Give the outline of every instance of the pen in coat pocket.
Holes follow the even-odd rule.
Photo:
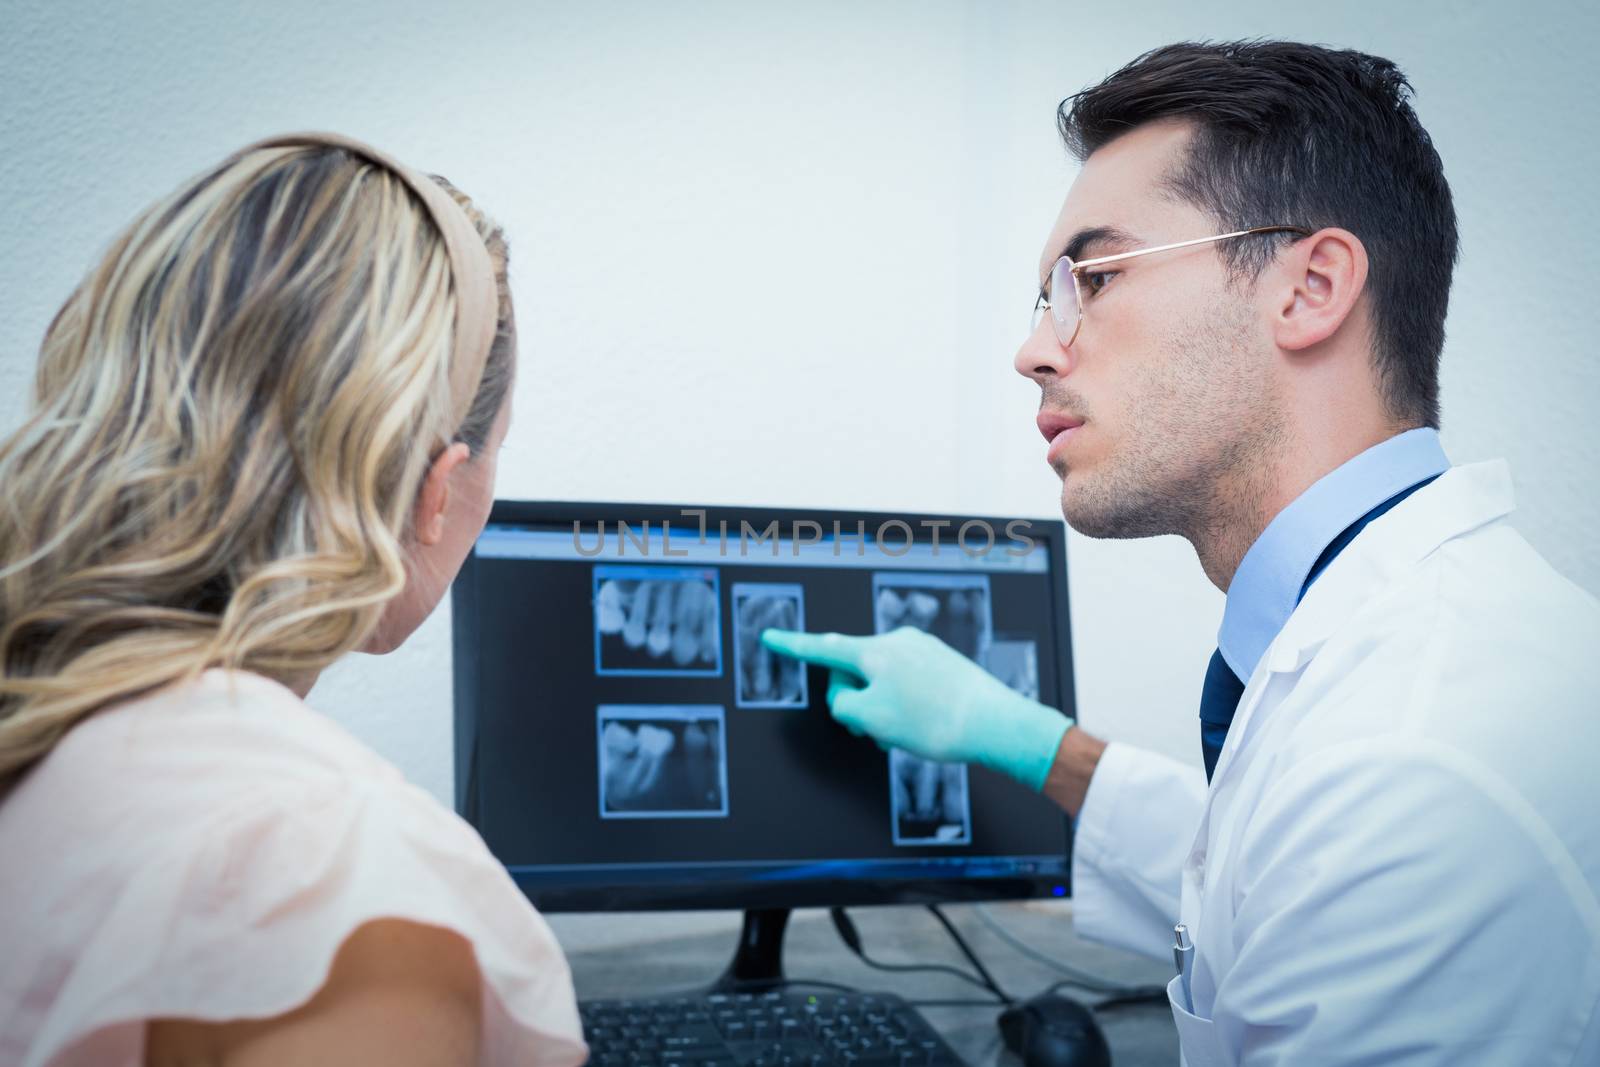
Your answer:
[[[1173,948],[1175,963],[1177,968],[1184,1008],[1191,1016],[1194,1012],[1190,982],[1194,952],[1194,946],[1189,936],[1186,925],[1180,923],[1175,926],[1175,942]]]

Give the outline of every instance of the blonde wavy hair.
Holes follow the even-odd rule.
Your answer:
[[[422,202],[391,171],[341,147],[301,145],[251,150],[190,181],[136,218],[68,299],[43,338],[31,415],[0,451],[0,792],[94,710],[221,666],[288,681],[318,672],[363,643],[406,582],[405,545],[414,499],[433,456],[453,440],[480,452],[509,390],[514,344],[505,241],[500,229],[443,179],[436,179],[463,205],[490,251],[499,290],[499,331],[464,423],[452,426],[449,374],[456,302],[445,244]]]

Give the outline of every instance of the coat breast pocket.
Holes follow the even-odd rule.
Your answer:
[[[1178,1032],[1183,1064],[1187,1067],[1222,1067],[1229,1062],[1217,1038],[1212,1020],[1196,1016],[1184,1006],[1181,979],[1175,976],[1167,986],[1169,1002]]]

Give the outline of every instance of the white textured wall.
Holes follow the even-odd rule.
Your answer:
[[[147,202],[238,145],[267,133],[310,127],[346,130],[451,177],[509,225],[525,357],[501,495],[1052,514],[1058,489],[1031,421],[1037,394],[1008,367],[1032,300],[1034,262],[1072,173],[1052,131],[1055,102],[1153,45],[1187,37],[1287,36],[1361,48],[1394,57],[1411,75],[1455,190],[1464,236],[1444,370],[1445,444],[1457,461],[1507,456],[1519,481],[1521,529],[1562,571],[1600,593],[1596,553],[1599,368],[1592,345],[1600,227],[1592,187],[1600,156],[1590,59],[1600,41],[1600,18],[1591,4],[1368,3],[1335,5],[1234,4],[1222,15],[1186,3],[390,4],[364,0],[227,5],[0,0],[0,428],[21,419],[37,341],[57,305],[112,234]],[[1081,715],[1094,730],[1192,756],[1197,693],[1222,606],[1182,541],[1092,542],[1076,537],[1070,550]],[[387,661],[354,658],[322,680],[312,698],[444,799],[451,795],[448,607]]]

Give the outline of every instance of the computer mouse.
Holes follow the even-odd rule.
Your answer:
[[[1007,1008],[997,1019],[1006,1047],[1021,1058],[1025,1067],[1111,1067],[1110,1051],[1103,1033],[1088,1007],[1068,997],[1053,993],[1045,993]]]

